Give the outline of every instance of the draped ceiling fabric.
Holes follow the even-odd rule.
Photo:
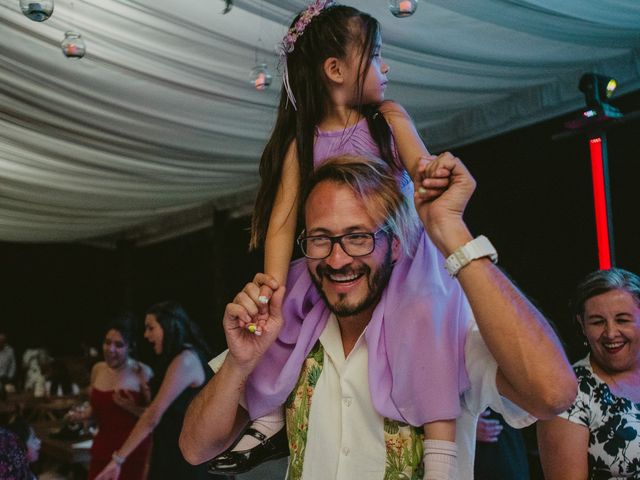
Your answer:
[[[306,3],[301,0],[236,0],[231,12],[222,16],[222,0],[56,0],[53,17],[39,24],[20,14],[18,0],[0,0],[0,240],[21,242],[114,241],[123,237],[140,244],[211,224],[214,209],[250,212],[258,180],[259,156],[272,126],[281,82],[273,49],[293,17]],[[415,16],[399,20],[389,14],[386,0],[355,0],[349,3],[376,16],[383,25],[383,54],[391,69],[387,96],[406,106],[429,148],[434,152],[475,141],[580,108],[585,102],[577,87],[580,76],[589,70],[617,77],[621,94],[640,88],[640,0],[421,0]],[[87,56],[81,60],[66,60],[58,46],[67,30],[79,31],[87,44]],[[257,60],[266,62],[274,75],[274,85],[260,93],[248,84],[248,73]]]

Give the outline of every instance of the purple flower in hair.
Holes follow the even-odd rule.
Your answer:
[[[289,29],[282,42],[280,52],[289,53],[294,50],[295,43],[299,37],[303,34],[308,25],[311,23],[312,19],[321,13],[323,9],[334,4],[334,0],[314,0],[300,15],[298,20],[293,27]]]
[[[296,109],[296,104],[294,96],[289,83],[287,67],[287,54],[293,52],[295,47],[295,43],[299,37],[303,35],[304,31],[314,18],[318,15],[326,8],[335,4],[334,0],[315,0],[301,13],[297,22],[287,32],[278,48],[279,53],[281,57],[281,61],[284,66],[283,82],[287,93],[287,96],[294,109]]]

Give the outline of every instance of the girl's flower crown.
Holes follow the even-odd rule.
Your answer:
[[[313,18],[321,13],[323,9],[335,4],[333,0],[316,0],[308,6],[307,9],[302,12],[297,22],[289,29],[282,42],[282,52],[285,54],[292,52],[296,41],[302,34]]]
[[[293,51],[297,40],[304,32],[309,23],[326,8],[335,4],[334,0],[315,0],[301,13],[297,22],[288,30],[279,47],[279,51],[283,65],[283,82],[287,95],[288,99],[291,103],[294,109],[297,110],[294,96],[290,86],[288,73],[286,56]]]

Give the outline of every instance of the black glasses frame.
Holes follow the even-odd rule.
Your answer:
[[[386,233],[388,227],[384,226],[373,232],[351,232],[346,234],[335,236],[322,235],[304,236],[304,230],[301,232],[296,241],[305,257],[314,260],[321,260],[329,257],[331,254],[336,243],[338,243],[344,252],[351,257],[355,258],[370,255],[375,249],[377,235],[382,232]],[[353,255],[349,253],[342,242],[343,238],[354,235],[365,235],[370,237],[373,241],[371,250],[366,253],[364,253],[357,255]],[[326,239],[330,241],[330,246],[328,252],[328,254],[322,257],[316,257],[308,255],[304,246],[304,242],[310,239]]]

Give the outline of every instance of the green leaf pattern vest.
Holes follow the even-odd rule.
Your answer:
[[[300,480],[302,476],[305,449],[306,445],[310,410],[313,393],[323,368],[324,350],[319,340],[309,354],[302,367],[298,382],[286,402],[286,423],[290,454],[287,480]],[[384,437],[386,448],[386,460],[384,480],[418,480],[423,478],[423,437],[422,428],[417,428],[401,422],[384,418]]]

